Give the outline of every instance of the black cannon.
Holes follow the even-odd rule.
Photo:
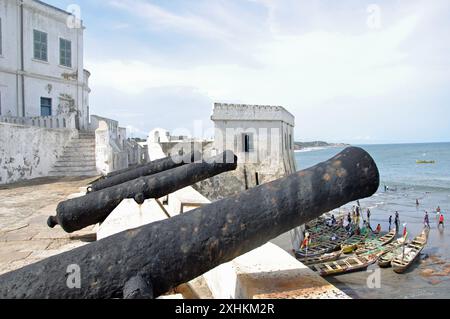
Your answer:
[[[157,297],[182,283],[187,282],[218,266],[254,249],[274,238],[325,213],[352,201],[371,196],[379,187],[379,173],[375,163],[368,153],[359,148],[348,148],[335,157],[326,162],[279,180],[259,186],[235,196],[211,204],[176,217],[117,234],[99,241],[0,276],[0,298],[119,298],[139,295]],[[74,267],[79,270],[79,286],[75,288],[67,282]]]
[[[198,161],[202,155],[199,151],[193,151],[189,154],[172,156],[156,160],[146,164],[140,165],[134,168],[125,169],[108,175],[104,178],[97,181],[88,187],[88,192],[93,192],[117,185],[136,179],[140,177],[153,175],[165,171],[181,166]]]
[[[104,221],[111,212],[120,204],[122,200],[129,198],[134,198],[138,204],[142,204],[146,199],[155,198],[157,199],[198,182],[230,170],[235,170],[237,167],[237,158],[231,151],[227,151],[221,154],[203,161],[185,165],[152,175],[142,177],[114,186],[90,193],[81,197],[72,199],[59,203],[56,216],[50,216],[47,222],[48,226],[52,228],[59,224],[66,232],[71,233],[97,223]]]

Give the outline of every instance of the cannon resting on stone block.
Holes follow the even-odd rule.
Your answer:
[[[262,185],[232,197],[202,207],[179,216],[126,231],[23,268],[0,276],[0,298],[114,298],[157,297],[184,283],[189,281],[222,264],[263,245],[270,240],[325,213],[352,201],[370,196],[376,192],[379,186],[379,173],[375,163],[368,153],[361,149],[351,147],[325,162],[270,183]],[[68,286],[69,275],[72,268],[79,271],[79,287]]]
[[[174,168],[155,174],[148,176],[144,176],[116,185],[90,193],[84,196],[72,199],[59,203],[56,216],[50,216],[47,222],[48,226],[52,228],[59,224],[66,232],[70,233],[98,223],[104,221],[109,215],[124,199],[133,198],[139,204],[143,204],[144,200],[152,198],[157,199],[165,196],[185,187],[222,173],[237,169],[237,158],[231,150],[211,158]],[[114,177],[121,177],[120,174]]]

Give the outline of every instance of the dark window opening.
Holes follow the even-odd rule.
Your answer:
[[[253,134],[243,134],[243,150],[245,153],[249,153],[253,151],[254,150],[253,139]]]
[[[41,116],[51,116],[52,114],[52,102],[51,98],[45,98],[41,97],[41,101],[40,105],[41,111]]]

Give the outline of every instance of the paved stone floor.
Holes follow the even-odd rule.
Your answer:
[[[63,178],[45,178],[32,180],[4,186],[0,186],[0,274],[8,272],[57,254],[64,252],[83,245],[95,239],[94,226],[72,234],[67,234],[58,225],[53,229],[49,228],[46,223],[48,217],[55,214],[58,203],[66,199],[71,194],[78,193],[95,178],[67,177]]]

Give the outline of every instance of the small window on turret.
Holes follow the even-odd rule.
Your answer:
[[[248,153],[254,151],[254,147],[253,134],[243,134],[243,152]]]

